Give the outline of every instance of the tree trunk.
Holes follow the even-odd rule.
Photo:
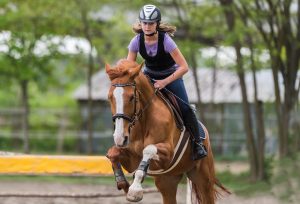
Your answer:
[[[295,115],[296,121],[294,125],[294,133],[295,133],[294,135],[296,136],[296,140],[294,144],[295,145],[294,148],[294,152],[300,152],[300,133],[299,135],[300,129],[300,124],[299,109],[299,103],[297,103],[295,109],[295,113],[296,113]],[[299,82],[300,84],[300,79]],[[297,114],[299,115],[296,115]]]
[[[252,122],[251,121],[251,114],[250,107],[248,102],[247,93],[247,89],[244,77],[243,58],[242,59],[241,49],[241,45],[238,39],[237,39],[233,42],[236,54],[237,59],[236,60],[237,64],[236,69],[237,67],[237,74],[239,78],[241,89],[242,99],[244,118],[244,125],[246,133],[247,148],[249,157],[250,167],[251,180],[256,181],[257,179],[257,173],[258,165],[256,152],[257,152],[254,138]],[[232,0],[219,0],[221,4],[224,8],[224,12],[227,24],[229,31],[234,32],[235,24],[235,17],[234,12],[233,12],[231,7],[233,2]]]
[[[268,48],[271,58],[272,69],[275,87],[276,103],[275,101],[278,127],[279,147],[279,154],[280,158],[288,156],[290,150],[288,141],[289,133],[289,124],[292,111],[298,99],[298,95],[296,87],[296,79],[299,68],[300,48],[296,42],[300,42],[300,7],[299,5],[300,1],[298,0],[298,5],[297,10],[291,9],[294,4],[294,1],[283,1],[275,5],[273,1],[266,1],[264,7],[262,2],[256,1],[256,11],[266,13],[266,18],[263,17],[261,21],[256,18],[251,20],[255,23]],[[283,101],[280,97],[278,78],[279,71],[281,73],[284,84],[284,90]]]
[[[90,27],[87,16],[88,15],[86,5],[84,5],[84,3],[79,0],[77,0],[77,3],[80,8],[81,14],[81,18],[83,25],[83,32],[86,39],[88,40],[90,48],[89,56],[88,61],[88,73],[87,77],[88,95],[88,120],[87,124],[88,132],[88,143],[87,150],[88,154],[92,154],[93,152],[93,122],[94,124],[93,115],[93,109],[92,88],[92,75],[94,71],[94,59],[92,54],[93,52],[93,48],[92,37],[90,33]]]
[[[243,110],[244,120],[244,125],[246,133],[246,137],[248,153],[250,164],[250,169],[251,179],[252,181],[256,181],[258,177],[257,173],[258,171],[258,166],[255,141],[253,132],[253,128],[251,118],[251,114],[250,107],[247,96],[247,89],[244,77],[244,73],[242,70],[238,70],[238,75],[240,82],[242,97]],[[241,51],[239,50],[235,50],[239,52]]]
[[[258,100],[255,101],[256,117],[257,134],[258,138],[258,149],[257,153],[258,157],[258,179],[260,180],[264,180],[266,179],[265,164],[265,136],[264,119],[263,114],[264,116],[263,107],[263,102]]]
[[[257,152],[256,152],[258,160],[258,172],[257,172],[259,181],[260,180],[262,180],[266,179],[265,168],[265,130],[264,119],[263,106],[263,102],[258,99],[257,81],[256,78],[256,67],[254,57],[254,52],[253,47],[252,40],[251,36],[248,36],[249,46],[251,54],[250,55],[251,67],[253,78],[254,95],[255,113],[255,119],[257,131],[257,139],[258,143],[257,147]]]
[[[218,56],[218,52],[217,50],[216,54],[212,69],[213,69],[212,81],[211,94],[211,101],[213,105],[215,102],[216,85],[217,83],[217,63],[216,63]]]
[[[90,53],[89,60],[88,78],[88,154],[92,154],[93,152],[93,115],[93,107],[92,90],[92,79],[91,81],[93,70],[93,59]]]
[[[66,107],[65,107],[62,113],[59,113],[60,119],[59,126],[59,130],[57,136],[57,143],[56,147],[57,153],[62,154],[63,152],[64,141],[64,137],[66,132],[67,120],[67,111]]]
[[[279,87],[278,70],[278,61],[275,57],[271,55],[271,59],[272,63],[271,64],[272,68],[272,72],[274,84],[275,100],[275,104],[277,120],[278,132],[279,150],[279,154],[280,158],[284,157],[284,152],[283,139],[284,141],[283,132],[283,125],[282,108],[281,95]]]
[[[191,58],[191,63],[193,74],[196,89],[197,97],[197,102],[196,106],[199,111],[200,115],[200,119],[205,125],[205,114],[203,104],[202,106],[201,95],[200,86],[198,81],[197,66],[196,53],[196,51],[192,49]]]
[[[22,122],[23,140],[23,150],[25,154],[31,153],[30,152],[29,135],[28,136],[29,128],[29,119],[28,121],[29,116],[29,112],[28,97],[28,81],[26,80],[22,80],[21,82],[21,86],[22,104],[22,108],[23,112],[22,117]]]

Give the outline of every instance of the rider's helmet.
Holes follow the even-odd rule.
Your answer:
[[[161,13],[159,9],[154,5],[148,4],[149,5],[144,5],[139,14],[139,20],[142,22],[158,22],[158,24],[161,20]]]

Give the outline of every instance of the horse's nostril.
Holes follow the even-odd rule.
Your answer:
[[[127,145],[129,142],[128,138],[130,137],[126,136],[125,135],[123,145]]]

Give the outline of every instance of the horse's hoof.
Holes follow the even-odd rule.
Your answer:
[[[131,202],[138,202],[142,200],[143,198],[143,189],[141,188],[137,188],[135,189],[129,188],[129,191],[128,191],[126,199]]]
[[[117,182],[117,186],[118,190],[119,190],[123,189],[125,193],[127,193],[129,188],[129,183],[125,180]]]

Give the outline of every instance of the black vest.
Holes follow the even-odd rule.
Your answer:
[[[145,59],[145,61],[146,67],[150,69],[155,71],[159,71],[167,69],[175,65],[175,62],[170,54],[165,52],[164,47],[164,40],[165,32],[158,32],[158,43],[157,52],[156,56],[154,56],[152,57],[147,54],[145,46],[144,37],[144,33],[140,33],[139,51],[141,56]]]

